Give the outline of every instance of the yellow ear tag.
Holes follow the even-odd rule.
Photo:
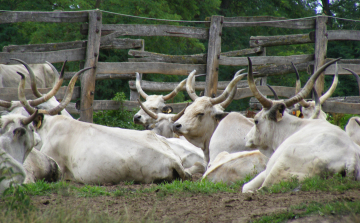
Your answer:
[[[298,117],[302,114],[301,113],[298,109],[296,112],[296,117]]]
[[[41,120],[39,120],[36,127],[39,129],[42,123],[41,124]]]

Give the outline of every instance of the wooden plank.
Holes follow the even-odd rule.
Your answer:
[[[32,11],[18,11],[16,12],[1,12],[0,15],[0,24],[10,23],[23,22],[51,22],[60,23],[67,22],[65,23],[84,22],[88,22],[88,12],[86,11],[67,11],[69,12],[61,11],[46,12]]]
[[[103,49],[128,49],[141,48],[143,40],[141,39],[140,39],[120,38],[116,38],[109,41],[105,41],[100,43],[100,48]]]
[[[117,110],[123,107],[125,110],[130,111],[137,111],[141,108],[140,107],[137,101],[124,101],[122,105],[121,102],[117,101],[105,100],[94,100],[94,104],[93,109],[94,111],[115,110]],[[179,112],[186,106],[187,102],[185,103],[171,103],[165,104],[172,107],[174,113],[178,113]],[[66,108],[67,111],[71,114],[79,114],[79,112],[75,107],[75,103],[69,103],[69,104]]]
[[[206,85],[204,95],[210,97],[215,97],[217,92],[218,78],[219,66],[219,62],[221,50],[221,40],[222,26],[224,18],[223,16],[212,16],[211,21],[209,33],[208,48],[207,56],[206,71]]]
[[[315,41],[314,37],[314,33],[312,32],[313,33],[305,34],[288,35],[272,36],[251,36],[250,39],[250,47],[257,47],[261,46],[266,47],[272,46],[287,45],[299,44],[314,43]]]
[[[81,86],[82,92],[81,90],[80,115],[80,121],[89,122],[93,122],[93,103],[95,91],[95,82],[98,58],[99,56],[101,32],[102,18],[102,14],[98,9],[93,11],[89,12],[89,28],[87,44],[87,49],[86,54],[85,63],[84,67],[92,67],[95,69],[86,70],[81,76]]]
[[[360,114],[360,103],[347,103],[334,101],[330,101],[326,100],[322,105],[322,110],[326,112],[336,113],[349,114]]]
[[[131,74],[96,74],[96,80],[116,79],[121,79],[128,80],[135,79],[136,77],[135,73]],[[70,80],[76,72],[65,72],[64,75],[64,80]]]
[[[70,61],[74,61],[85,60],[86,48],[80,48],[78,49],[62,50],[58,51],[42,52],[35,52],[19,53],[17,52],[13,53],[1,52],[0,55],[0,63],[3,64],[17,64],[17,62],[15,61],[10,60],[10,58],[15,58],[20,59],[27,62],[28,64],[32,64],[43,63],[48,60],[51,63],[58,63],[63,62],[66,60]]]
[[[205,65],[195,64],[197,65],[191,64],[174,64],[170,63],[152,62],[145,62],[141,63],[131,62],[98,62],[97,67],[97,74],[126,74],[138,72],[141,73],[155,73],[175,75],[187,75],[195,69],[199,73],[205,73]]]
[[[86,41],[74,41],[70,42],[52,43],[41,44],[37,44],[17,45],[12,45],[3,47],[3,52],[22,52],[20,53],[29,52],[42,52],[51,51],[64,50],[69,49],[82,48],[86,47]]]
[[[263,47],[253,47],[255,48],[251,48],[239,50],[224,52],[223,52],[219,55],[224,56],[231,57],[242,56],[250,54],[254,54],[262,52],[264,50]]]
[[[316,18],[315,43],[315,63],[314,65],[315,71],[325,64],[325,61],[327,49],[327,38],[326,34],[327,30],[327,25],[326,25],[328,18],[324,16],[317,16]],[[324,90],[324,85],[325,79],[324,72],[322,72],[322,73],[317,79],[314,86],[318,94],[319,95],[323,95],[322,94]]]
[[[273,17],[265,16],[263,17],[225,17],[223,26],[226,27],[238,27],[261,26],[266,26],[282,28],[297,29],[314,29],[315,25],[315,20],[314,18],[302,19],[288,19],[280,17]]]
[[[107,34],[114,32],[118,32],[121,36],[165,36],[182,37],[202,39],[208,39],[208,29],[204,28],[193,27],[185,26],[163,25],[155,25],[133,24],[103,24],[101,32]],[[86,36],[89,24],[82,24],[81,27],[81,33]]]
[[[328,41],[332,41],[347,40],[356,41],[360,41],[360,30],[329,30],[327,31],[328,37]]]
[[[206,55],[204,54],[188,55],[169,55],[145,51],[133,50],[129,50],[128,54],[135,57],[146,57],[144,58],[129,58],[129,62],[159,62],[176,63],[197,64],[205,64],[206,62]]]
[[[17,45],[12,45],[3,47],[3,52],[22,52],[20,53],[29,52],[42,52],[62,50],[70,49],[83,48],[87,46],[87,40],[81,41],[75,41],[69,42],[53,43],[39,44]],[[142,45],[142,39],[134,39],[124,38],[122,39],[113,39],[101,42],[100,49],[125,49],[140,48]]]
[[[289,98],[295,95],[295,87],[276,86],[272,86],[272,87],[275,91],[279,97],[284,97]],[[251,92],[250,88],[246,87],[246,88],[237,89],[237,92],[234,98],[236,100],[242,99],[244,98],[253,97],[253,93]],[[257,86],[258,90],[264,95],[273,96],[273,94],[270,89],[266,86]],[[222,91],[219,91],[219,93],[222,93]]]
[[[1,100],[10,101],[18,101],[18,88],[12,88],[8,87],[10,88],[0,88],[0,90]],[[65,92],[67,87],[66,86],[62,86],[64,87],[61,87],[55,96],[58,99],[63,99]],[[28,100],[32,100],[37,98],[33,95],[33,93],[31,89],[30,89],[25,89],[25,95]],[[80,98],[80,87],[75,87],[74,90],[72,97],[72,100],[77,100],[75,99]],[[38,88],[39,92],[43,94],[45,94],[51,90],[51,88]]]
[[[360,74],[360,64],[338,64],[338,74],[341,75],[351,75],[351,73],[346,70],[342,69],[344,68],[347,68],[353,71],[358,74]],[[335,63],[334,65],[330,65],[325,71],[324,74],[327,75],[334,75],[335,73]]]
[[[206,54],[184,55],[169,55],[156,53],[152,52],[135,50],[129,50],[129,55],[136,57],[146,57],[144,58],[129,58],[129,62],[163,62],[178,63],[199,64],[203,63],[204,65],[206,62]],[[220,53],[221,57],[222,56],[232,57],[258,53],[263,51],[263,47],[254,47],[256,48],[252,48],[240,50],[225,52]]]
[[[264,56],[250,57],[252,62],[254,66],[256,65],[275,64],[279,65],[286,64],[291,64],[292,61],[294,64],[301,63],[309,62],[314,60],[314,55],[312,54],[307,54],[306,55],[302,55],[280,56]],[[246,66],[248,65],[248,61],[246,57],[228,57],[220,56],[219,64],[221,65],[234,66]]]
[[[258,73],[253,75],[255,76],[253,77],[257,77],[272,76],[283,75],[291,73],[295,73],[294,70],[294,69],[291,64],[287,64],[279,65],[271,64],[273,65],[267,65],[257,66],[253,68],[253,71]],[[303,71],[307,71],[309,66],[315,62],[313,61],[308,61],[310,62],[296,64],[297,69],[299,72]]]
[[[148,81],[142,80],[141,85],[142,89],[145,91],[167,92],[170,92],[175,89],[176,86],[178,86],[179,82],[158,82]],[[196,81],[195,84],[195,90],[201,91],[205,90],[205,84],[206,82],[201,81]],[[218,84],[218,89],[220,89],[224,90],[230,82],[231,81],[219,81]],[[247,80],[242,80],[238,82],[237,87],[237,88],[241,88],[248,87],[248,83]],[[136,90],[135,81],[129,81],[129,85],[130,89],[135,90]],[[260,85],[260,78],[256,78],[255,81],[256,85]],[[180,90],[185,91],[186,91],[186,86],[185,86]]]

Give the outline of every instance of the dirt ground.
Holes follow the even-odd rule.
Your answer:
[[[71,208],[89,210],[95,213],[100,213],[107,212],[112,217],[126,219],[130,222],[135,222],[147,220],[151,222],[250,222],[258,217],[285,211],[291,206],[310,203],[314,201],[324,203],[334,201],[354,201],[360,199],[360,189],[356,190],[349,190],[343,193],[337,192],[294,192],[279,194],[263,194],[257,193],[253,194],[231,193],[218,193],[209,195],[186,193],[179,195],[165,195],[160,191],[155,192],[138,196],[104,196],[89,198],[85,198],[54,194],[47,196],[39,196],[33,197],[33,204],[44,211],[50,208]],[[318,215],[292,220],[288,222],[354,222],[360,219],[353,216],[322,216]],[[127,185],[106,186],[109,191],[114,191],[120,187],[124,190],[133,191],[150,185]]]

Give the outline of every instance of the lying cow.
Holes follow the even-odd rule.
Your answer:
[[[22,164],[32,149],[40,140],[39,136],[34,130],[34,126],[31,124],[38,115],[38,111],[35,111],[34,114],[29,117],[14,114],[10,115],[1,116],[0,119],[0,194],[11,185],[15,185],[22,184],[25,179],[25,171]]]
[[[258,175],[251,181],[243,186],[243,192],[250,192],[260,188],[267,187],[293,176],[296,176],[301,181],[307,177],[311,177],[315,175],[320,175],[326,172],[335,173],[339,173],[349,176],[353,176],[356,180],[360,178],[360,147],[354,143],[346,133],[338,127],[329,123],[325,120],[321,119],[300,119],[284,112],[286,107],[289,107],[302,100],[305,96],[309,94],[317,77],[330,65],[339,60],[333,60],[327,63],[317,70],[308,81],[302,90],[292,98],[285,100],[270,100],[263,96],[257,89],[253,80],[251,60],[248,57],[249,65],[248,82],[251,90],[255,96],[264,107],[254,118],[255,125],[247,135],[247,146],[252,147],[265,146],[270,146],[276,150],[269,160],[266,169]]]
[[[185,109],[184,115],[173,124],[173,130],[176,134],[184,136],[189,142],[203,150],[206,162],[209,163],[210,159],[209,150],[210,139],[218,124],[222,119],[228,115],[228,113],[224,111],[224,107],[228,106],[231,101],[226,99],[233,98],[237,82],[241,80],[246,74],[237,75],[241,72],[238,72],[222,94],[216,98],[211,98],[206,96],[198,97],[192,87],[192,82],[195,72],[191,72],[187,80],[186,86],[188,94],[194,102]]]
[[[210,167],[206,171],[203,176],[203,178],[215,183],[218,182],[223,182],[229,185],[237,181],[242,180],[249,176],[262,172],[266,168],[266,164],[269,159],[258,150],[253,151],[246,151],[231,153],[224,151],[218,154],[212,162]]]
[[[178,86],[170,93],[164,96],[162,95],[148,95],[142,90],[140,82],[140,74],[136,72],[136,87],[139,94],[146,100],[143,104],[146,107],[156,114],[161,113],[167,113],[172,112],[172,108],[166,106],[165,101],[174,98],[181,89],[185,84],[186,83],[186,79],[180,82]],[[134,123],[142,125],[148,130],[149,126],[155,123],[153,119],[142,109],[141,109],[134,115],[133,119]]]
[[[116,184],[122,181],[133,181],[139,183],[146,183],[166,181],[170,181],[176,178],[186,179],[187,176],[179,158],[164,141],[151,131],[140,131],[109,127],[77,121],[71,118],[61,115],[54,114],[55,109],[45,110],[39,110],[45,115],[40,119],[36,120],[37,131],[43,140],[43,143],[40,151],[54,159],[59,165],[62,171],[64,180],[71,180],[82,183],[96,184],[100,183],[105,184]],[[23,91],[24,85],[24,77],[23,75],[19,87],[19,98],[25,109],[31,114],[34,112],[34,108],[30,105],[26,99]],[[71,99],[71,94],[77,78],[80,73],[79,71],[70,82],[66,95],[61,103],[65,103],[60,107],[64,108]]]

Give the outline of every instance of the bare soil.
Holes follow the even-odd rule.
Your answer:
[[[115,218],[125,218],[130,222],[147,221],[154,222],[250,222],[262,216],[287,211],[290,206],[304,204],[308,204],[314,201],[323,203],[335,201],[354,201],[360,199],[360,189],[346,191],[342,193],[338,192],[301,192],[303,191],[275,194],[265,194],[257,193],[251,194],[233,193],[199,194],[190,193],[176,194],[164,194],[161,190],[151,193],[147,193],[135,196],[130,196],[132,191],[152,186],[150,185],[128,185],[123,184],[114,186],[105,186],[109,192],[121,188],[128,191],[127,196],[103,196],[88,198],[71,196],[67,196],[66,192],[47,196],[36,196],[32,198],[34,204],[42,211],[52,208],[72,208],[77,209],[90,210],[94,213],[106,213]],[[291,220],[288,222],[354,222],[360,219],[358,216],[321,216],[318,214],[303,218]]]

